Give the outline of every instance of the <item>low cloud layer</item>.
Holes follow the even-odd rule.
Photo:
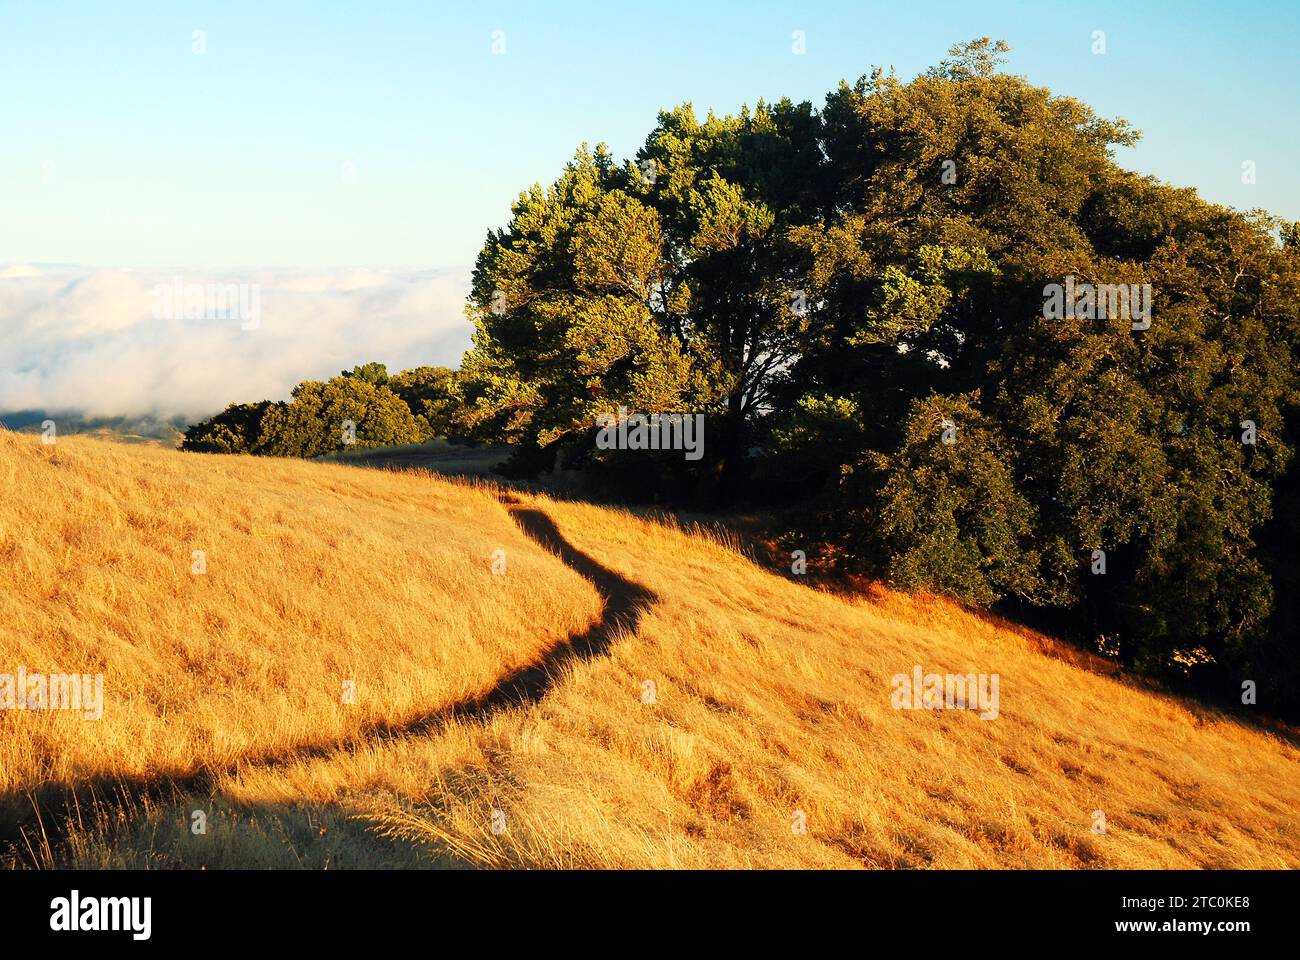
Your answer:
[[[0,411],[36,410],[89,417],[204,417],[233,402],[286,398],[296,382],[327,377],[361,362],[381,361],[393,371],[424,364],[458,365],[472,329],[462,313],[471,273],[468,268],[425,271],[257,271],[215,274],[134,271],[0,264]],[[233,290],[230,284],[241,285],[245,307],[254,301],[258,315],[252,322],[238,308],[213,310],[212,291]],[[172,290],[210,292],[206,305],[186,310],[185,297],[160,296],[160,284]]]

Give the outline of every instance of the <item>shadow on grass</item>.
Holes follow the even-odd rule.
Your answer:
[[[334,740],[305,744],[288,750],[249,756],[228,767],[133,778],[105,776],[73,784],[48,783],[31,790],[0,794],[0,849],[8,859],[31,860],[30,847],[54,849],[64,842],[70,824],[83,821],[82,812],[108,804],[131,810],[147,803],[167,803],[188,794],[210,794],[219,778],[252,768],[273,769],[306,760],[323,759],[392,738],[432,734],[452,721],[484,722],[499,711],[534,704],[544,698],[568,665],[604,656],[620,631],[634,631],[644,610],[658,599],[652,592],[605,567],[567,541],[544,511],[522,505],[511,494],[503,493],[498,497],[519,527],[531,539],[595,586],[605,599],[601,618],[585,631],[570,636],[547,651],[537,662],[508,674],[482,694],[454,702],[397,723],[371,723],[354,734]]]

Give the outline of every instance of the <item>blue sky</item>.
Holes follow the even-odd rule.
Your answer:
[[[512,197],[535,180],[549,181],[581,141],[607,141],[620,157],[636,151],[661,108],[689,99],[701,110],[731,111],[760,97],[820,101],[837,83],[883,63],[909,78],[941,58],[950,44],[985,34],[1005,39],[1015,47],[1007,69],[1088,102],[1105,115],[1122,115],[1144,131],[1144,143],[1119,155],[1122,163],[1174,183],[1195,186],[1210,200],[1300,218],[1300,126],[1296,122],[1300,3],[1287,2],[907,3],[832,2],[462,3],[365,2],[73,3],[0,1],[0,261],[131,267],[438,267],[471,264],[487,229],[505,223]],[[1257,184],[1241,184],[1241,161],[1256,162]],[[806,32],[807,54],[790,52],[794,30]],[[1092,54],[1093,30],[1106,31],[1106,54]],[[194,30],[205,31],[206,53],[192,53]],[[491,52],[496,30],[505,33],[505,55]]]

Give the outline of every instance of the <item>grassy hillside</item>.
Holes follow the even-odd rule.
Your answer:
[[[205,456],[68,438],[49,448],[33,437],[0,431],[0,668],[105,674],[102,720],[62,711],[0,710],[0,836],[9,864],[98,866],[1107,867],[1300,867],[1300,754],[1290,731],[1269,732],[1098,672],[1042,637],[935,600],[888,593],[845,599],[760,568],[724,541],[608,509],[339,464]],[[987,721],[971,710],[893,710],[890,678],[920,665],[927,672],[1000,674],[999,717]],[[192,832],[195,810],[207,815],[206,833]],[[203,551],[207,572],[194,574],[194,551]]]

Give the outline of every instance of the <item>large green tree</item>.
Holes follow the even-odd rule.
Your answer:
[[[550,188],[535,186],[517,199],[507,228],[490,233],[475,269],[470,311],[476,327],[473,347],[462,364],[469,422],[484,436],[521,443],[540,465],[551,463],[561,442],[591,433],[597,416],[626,408],[636,413],[698,411],[709,417],[706,469],[719,484],[736,478],[750,425],[766,400],[774,373],[791,358],[802,312],[788,284],[796,268],[785,246],[787,227],[813,218],[817,206],[812,192],[821,160],[811,107],[783,102],[699,121],[690,105],[664,112],[636,160],[618,166],[604,148],[582,149]]]
[[[552,185],[521,194],[506,228],[491,232],[477,262],[469,311],[477,329],[462,369],[467,421],[482,436],[518,443],[526,469],[547,467],[562,447],[590,458],[595,417],[615,411],[699,410],[709,415],[702,481],[716,493],[791,505],[790,538],[824,557],[908,587],[938,590],[972,602],[1062,612],[1059,623],[1146,671],[1212,672],[1224,684],[1288,664],[1274,690],[1300,688],[1293,602],[1276,594],[1295,585],[1286,533],[1294,527],[1300,283],[1296,225],[1220,207],[1118,165],[1115,153],[1138,139],[1131,126],[999,69],[1007,46],[983,38],[957,47],[935,68],[908,82],[880,70],[831,92],[821,110],[787,101],[700,120],[689,105],[663,112],[636,157],[620,165],[603,149],[581,151]]]
[[[1272,585],[1254,536],[1271,514],[1274,486],[1293,453],[1284,418],[1296,399],[1297,260],[1276,238],[1290,228],[1262,216],[1240,214],[1119,168],[1111,152],[1136,137],[1124,122],[1101,120],[1082,104],[996,71],[998,47],[979,41],[907,85],[879,73],[832,94],[823,113],[825,146],[837,198],[833,215],[794,232],[806,255],[814,313],[773,418],[783,460],[814,452],[825,433],[794,430],[810,409],[854,410],[857,451],[841,442],[823,477],[820,530],[842,556],[905,586],[929,586],[981,604],[1004,598],[1071,611],[1067,622],[1102,638],[1130,664],[1158,671],[1214,663],[1248,671],[1270,616]],[[1147,286],[1154,298],[1148,328],[1135,330],[1130,315],[1057,315],[1046,309],[1048,289],[1069,277],[1081,284]],[[956,427],[952,446],[943,446],[943,421]]]

